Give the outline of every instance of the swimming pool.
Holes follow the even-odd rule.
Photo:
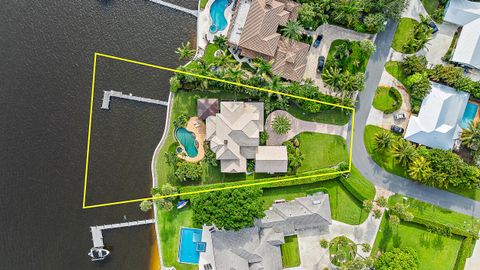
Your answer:
[[[200,256],[200,251],[197,251],[197,244],[204,245],[206,243],[201,242],[202,234],[202,230],[198,229],[188,228],[182,227],[180,231],[180,241],[178,253],[178,259],[180,263],[198,264]]]
[[[469,125],[474,119],[476,115],[478,109],[478,105],[473,103],[468,102],[463,116],[462,121],[460,125],[463,128],[467,128]]]
[[[196,146],[195,145],[195,137],[193,133],[189,131],[182,127],[175,130],[175,136],[179,142],[184,148],[187,153],[188,156],[192,158],[197,156],[198,154],[198,150]]]
[[[210,16],[212,20],[212,23],[209,30],[213,33],[224,30],[225,29],[227,25],[227,21],[224,15],[225,9],[227,8],[228,4],[228,0],[215,0],[211,6],[210,9]]]

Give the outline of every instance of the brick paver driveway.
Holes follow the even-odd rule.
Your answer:
[[[267,145],[280,145],[284,142],[291,139],[300,133],[305,132],[312,132],[343,136],[346,140],[347,136],[348,125],[341,126],[321,123],[304,121],[296,118],[287,112],[282,110],[278,110],[271,113],[267,118],[265,124],[265,129],[269,135],[269,137],[267,141]],[[276,134],[273,130],[271,126],[273,119],[278,116],[285,116],[290,120],[291,124],[291,128],[287,134],[282,135]]]

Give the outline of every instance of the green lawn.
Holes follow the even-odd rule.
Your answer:
[[[362,197],[370,199],[374,199],[376,193],[375,186],[367,179],[362,175],[361,174],[356,167],[352,166],[352,170],[349,177],[343,182],[347,182],[347,184],[354,190],[350,192],[355,192],[360,193]]]
[[[353,196],[343,185],[339,180],[329,180],[308,184],[274,188],[264,188],[263,192],[264,208],[267,209],[278,199],[292,200],[298,197],[302,197],[315,192],[321,191],[328,192],[330,199],[330,204],[332,219],[349,224],[355,225],[363,223],[369,215],[366,212],[362,210],[362,203]],[[363,184],[371,186],[359,189],[359,192],[363,192],[360,190],[369,190],[374,187],[369,182]]]
[[[317,113],[310,113],[306,112],[300,107],[294,104],[292,104],[287,111],[295,117],[302,120],[307,121],[339,125],[344,125],[348,123],[351,119],[351,115],[349,110],[345,110],[335,109],[321,111]]]
[[[166,266],[173,266],[180,270],[191,270],[198,269],[198,265],[181,264],[177,261],[178,253],[179,237],[180,227],[193,227],[192,219],[193,211],[188,207],[185,209],[179,210],[175,209],[170,212],[168,212],[161,210],[158,213],[158,223],[162,249],[162,260]]]
[[[409,52],[404,49],[404,45],[406,44],[413,38],[415,33],[415,29],[419,26],[420,22],[410,18],[401,18],[398,25],[392,44],[392,48],[397,51],[403,53],[415,53],[413,52]]]
[[[402,65],[402,62],[396,61],[390,61],[385,64],[385,68],[388,73],[398,80],[405,86],[406,84],[407,78],[408,76],[404,73]]]
[[[317,133],[309,132],[304,132],[297,135],[300,143],[300,151],[304,156],[304,160],[302,166],[298,170],[299,173],[335,166],[342,162],[347,161],[348,154],[346,148],[345,139],[341,136]]]
[[[293,236],[289,236],[285,237],[285,244],[281,245],[282,262],[283,268],[287,268],[300,266],[301,261],[300,258],[298,243],[298,240],[296,235],[291,235]]]
[[[412,213],[415,217],[423,218],[429,220],[433,220],[436,222],[467,230],[480,231],[480,219],[475,218],[468,215],[463,214],[446,209],[410,198],[404,203],[403,200],[404,196],[399,194],[397,194],[389,198],[389,203],[388,203],[390,207],[397,203],[403,203],[407,206],[408,211]]]
[[[380,166],[389,172],[404,177],[408,177],[406,171],[399,165],[395,162],[391,153],[389,152],[381,153],[375,150],[374,143],[375,134],[379,133],[384,129],[376,126],[370,125],[365,126],[364,141],[367,151],[375,162]],[[401,136],[392,132],[396,138]]]
[[[373,106],[377,109],[382,111],[388,114],[393,112],[397,110],[401,107],[402,101],[401,95],[400,94],[396,88],[392,87],[378,87],[373,101]]]
[[[452,270],[460,247],[462,242],[462,238],[457,236],[448,237],[433,233],[427,231],[425,227],[412,223],[402,223],[397,226],[390,224],[385,217],[382,220],[371,254],[377,254],[378,251],[387,251],[395,248],[410,247],[416,250],[419,260],[419,270]]]
[[[215,56],[214,55],[215,52],[220,49],[216,44],[211,43],[209,44],[208,44],[205,50],[205,54],[204,54],[203,58],[206,62],[208,64],[212,64],[214,61]]]

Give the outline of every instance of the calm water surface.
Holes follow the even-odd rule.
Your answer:
[[[174,51],[183,41],[194,40],[196,23],[194,17],[142,0],[118,1],[75,0],[71,1],[42,0],[32,1],[1,1],[0,8],[0,196],[0,269],[148,269],[152,244],[151,227],[141,227],[109,231],[104,234],[105,242],[112,252],[108,261],[98,264],[90,262],[86,254],[92,244],[88,226],[149,218],[139,210],[137,204],[82,210],[84,167],[93,61],[93,52],[100,52],[176,68],[179,63]],[[168,73],[106,59],[98,59],[87,199],[88,204],[135,198],[147,195],[151,185],[150,162],[153,151],[164,130],[165,107],[113,99],[110,111],[102,111],[100,107],[103,90],[114,90],[141,96],[166,100],[168,92]],[[196,8],[197,1],[170,1],[189,8]]]

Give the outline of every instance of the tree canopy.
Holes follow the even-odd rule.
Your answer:
[[[239,188],[203,193],[192,198],[193,220],[195,226],[201,226],[204,224],[211,225],[213,224],[220,228],[238,230],[245,227],[252,226],[255,218],[262,218],[264,215],[263,209],[262,190],[257,187],[253,188]]]
[[[375,270],[414,270],[418,269],[418,257],[416,251],[411,248],[405,248],[401,249],[395,248],[391,251],[386,252],[378,257],[374,264]]]

